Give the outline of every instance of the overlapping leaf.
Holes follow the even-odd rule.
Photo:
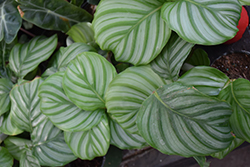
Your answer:
[[[122,129],[120,125],[115,122],[114,120],[110,120],[110,124],[111,138],[110,144],[114,145],[119,148],[122,149],[140,149],[148,145],[146,142],[140,135],[136,134],[132,134],[127,132]]]
[[[21,128],[17,126],[11,121],[11,117],[13,117],[11,111],[10,113],[6,113],[0,117],[0,131],[4,133],[4,134],[11,135],[17,135],[23,132],[23,130],[19,129]]]
[[[62,0],[44,0],[40,1],[26,0],[16,0],[22,5],[19,5],[20,11],[22,18],[42,28],[46,29],[64,31],[62,32],[67,32],[71,27],[73,25],[77,23],[83,22],[90,21],[92,20],[92,16],[86,11],[74,5]]]
[[[105,0],[100,2],[97,8],[93,22],[93,29],[94,27],[96,41],[100,46],[102,50],[110,50],[114,53],[116,61],[127,62],[137,65],[147,64],[155,58],[161,51],[167,42],[170,36],[171,32],[164,21],[161,19],[161,15],[160,11],[162,6],[164,2],[163,0],[125,0]]]
[[[11,103],[11,121],[21,129],[28,132],[32,132],[34,128],[35,127],[43,120],[44,120],[46,116],[41,113],[40,108],[40,100],[38,96],[38,88],[43,81],[41,78],[37,78],[33,80],[33,81],[25,83],[19,86],[15,86],[12,90],[10,95]]]
[[[89,44],[95,43],[94,34],[93,27],[92,29],[92,24],[88,22],[82,22],[84,23],[79,23],[73,26],[72,27],[67,33],[75,42],[80,42],[84,43]]]
[[[194,157],[193,157],[197,162],[200,166],[201,167],[209,167],[210,166],[210,162],[206,162],[206,157],[204,156],[196,156]]]
[[[212,98],[201,93],[192,87],[182,85],[182,84],[176,82],[168,85],[165,85],[157,90],[148,98],[143,103],[137,117],[137,125],[140,133],[145,140],[153,147],[165,154],[169,154],[180,155],[185,157],[198,156],[205,156],[225,149],[230,145],[233,138],[230,133],[229,122],[229,118],[232,112],[230,107],[227,103],[214,98]]]
[[[234,138],[234,139],[231,144],[228,148],[222,151],[211,155],[212,156],[219,159],[222,159],[228,154],[236,148],[240,146],[244,141],[244,140],[238,138]]]
[[[198,44],[209,45],[219,44],[224,42],[234,37],[238,30],[237,27],[240,16],[241,10],[241,6],[238,0],[226,0],[228,1],[220,0],[209,0],[209,4],[207,1],[193,0],[177,0],[179,1],[167,2],[163,5],[161,14],[163,19],[166,21],[168,26],[173,30],[178,33],[179,36],[189,42]]]
[[[221,99],[225,100],[230,103],[232,107],[234,112],[230,118],[230,123],[234,133],[236,137],[241,138],[249,142],[250,142],[250,123],[249,125],[250,117],[250,102],[249,104],[250,98],[250,83],[248,80],[240,78],[231,83],[224,89],[220,92],[219,97]]]
[[[4,141],[5,146],[8,150],[8,151],[15,159],[20,160],[22,154],[26,152],[25,151],[27,148],[32,146],[32,142],[29,140],[16,137],[9,137],[5,140]]]
[[[80,108],[89,111],[95,110],[99,108],[105,108],[105,104],[104,95],[109,84],[113,79],[116,75],[116,71],[112,64],[108,62],[105,58],[96,53],[90,52],[85,52],[78,55],[76,59],[72,61],[72,62],[68,67],[65,73],[63,80],[63,88],[68,98]]]
[[[106,102],[107,112],[111,114],[112,118],[116,120],[124,130],[131,133],[137,133],[136,119],[137,113],[143,101],[154,91],[161,86],[165,84],[165,81],[161,78],[155,73],[153,71],[149,66],[141,66],[139,67],[131,67],[127,69],[121,73],[110,83],[109,87],[105,96]]]
[[[57,45],[57,36],[55,35],[47,39],[45,39],[41,36],[33,38],[31,41],[25,44],[19,44],[15,45],[11,52],[10,58],[9,59],[10,69],[14,72],[17,77],[22,78],[27,74],[33,70],[43,61],[47,59],[48,59],[55,49]]]
[[[1,105],[0,110],[0,116],[6,112],[9,111],[10,107],[10,101],[9,97],[10,91],[11,90],[13,85],[11,81],[9,79],[1,78],[0,79],[0,107]]]
[[[238,1],[242,4],[240,5],[250,5],[250,1],[248,0],[240,0]]]
[[[20,167],[40,167],[39,161],[38,161],[36,157],[32,155],[32,151],[28,149],[26,149],[26,151],[21,155],[20,162]]]
[[[195,45],[190,43],[189,43],[180,38],[177,34],[173,33],[170,39],[165,47],[158,57],[155,60],[151,62],[151,66],[154,71],[161,77],[167,80],[169,80],[176,81],[179,77],[179,73],[184,61],[185,61],[191,50],[191,48]]]
[[[66,143],[67,143],[73,152],[76,156],[81,158],[82,159],[91,160],[96,157],[99,156],[103,156],[107,153],[110,143],[110,130],[107,116],[105,114],[102,118],[101,122],[96,126],[89,130],[80,132],[64,132],[65,138]]]
[[[0,163],[2,167],[12,167],[13,165],[14,160],[13,158],[6,148],[2,147],[0,147],[0,158],[1,156],[0,161]]]
[[[13,0],[4,0],[6,1],[1,1],[0,8],[0,41],[4,40],[6,43],[11,43],[15,38],[16,37],[20,27],[21,27],[22,22],[22,18],[21,18],[19,13],[17,9],[17,3]]]
[[[187,63],[188,63],[195,66],[209,66],[210,64],[210,60],[207,53],[203,49],[199,48],[198,48],[194,50],[191,56],[188,60]]]
[[[71,102],[65,94],[62,87],[62,81],[64,73],[65,72],[58,72],[46,79],[40,87],[39,90],[39,96],[41,100],[41,109],[44,114],[50,118],[50,119],[53,123],[55,125],[59,128],[66,131],[79,131],[88,130],[96,125],[100,122],[103,115],[105,111],[103,109],[99,109],[94,111],[85,111],[79,108],[73,103]]]
[[[76,159],[76,158],[70,149],[67,145],[64,140],[63,132],[61,131],[57,128],[47,119],[46,119],[35,128],[31,135],[32,143],[33,144],[32,149],[32,153],[38,160],[41,166],[62,166]]]
[[[187,72],[179,78],[178,82],[180,82],[187,85],[191,85],[193,86],[200,91],[206,94],[213,96],[217,96],[224,87],[228,84],[229,80],[229,78],[223,73],[217,69],[212,67],[206,66],[198,66],[193,68]]]

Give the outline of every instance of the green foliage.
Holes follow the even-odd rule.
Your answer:
[[[18,0],[19,15],[17,11],[17,3],[12,0],[0,2],[1,13],[0,60],[0,153],[3,157],[0,161],[0,166],[12,166],[14,158],[20,161],[20,166],[62,166],[78,158],[91,160],[98,156],[105,156],[111,144],[121,149],[139,149],[149,145],[166,154],[180,155],[186,157],[194,157],[201,166],[208,167],[205,156],[211,155],[218,158],[222,158],[246,140],[250,142],[249,110],[250,90],[250,82],[244,79],[231,80],[219,70],[207,66],[210,64],[207,54],[201,49],[192,50],[195,44],[212,45],[222,43],[236,35],[241,8],[238,0],[209,0],[205,2],[194,0],[167,1],[163,0],[116,0],[86,1],[92,4],[98,4],[92,25],[92,15],[81,8],[84,0],[73,0],[69,2],[62,0]],[[15,38],[20,29],[21,18],[53,34],[58,32],[48,30],[58,30],[68,35],[67,47],[61,46],[65,41],[58,41],[57,35],[37,36],[22,44]],[[182,70],[187,63],[196,66],[188,71]]]

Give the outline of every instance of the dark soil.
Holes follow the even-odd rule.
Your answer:
[[[79,159],[79,158],[74,161],[73,161],[70,163],[64,166],[67,167],[101,167],[103,162],[103,157],[98,157],[90,161],[86,160],[83,160]]]
[[[221,57],[214,62],[211,66],[214,67],[218,69],[224,73],[231,79],[244,78],[250,80],[250,55],[248,55],[244,53],[233,53]]]

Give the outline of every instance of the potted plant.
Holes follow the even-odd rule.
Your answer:
[[[198,51],[191,51],[195,44],[208,45],[220,44],[234,37],[238,30],[237,27],[241,11],[241,3],[237,0],[200,2],[192,1],[169,1],[155,0],[151,1],[131,0],[127,1],[117,0],[102,0],[97,7],[91,25],[92,16],[80,7],[82,3],[60,0],[32,2],[25,0],[12,1],[8,0],[1,3],[7,17],[15,26],[8,25],[9,20],[3,20],[7,26],[1,34],[3,47],[0,84],[1,94],[0,104],[1,108],[0,130],[2,135],[0,155],[5,156],[1,161],[9,166],[13,165],[13,157],[20,161],[20,166],[33,163],[37,165],[52,166],[64,165],[78,158],[91,160],[96,157],[105,155],[111,144],[123,149],[142,148],[149,145],[166,154],[180,155],[186,157],[194,157],[201,166],[207,165],[205,156],[210,155],[221,158],[244,141],[249,141],[248,122],[240,122],[239,119],[248,119],[249,105],[248,106],[250,82],[244,79],[230,80],[225,74],[214,68],[206,66],[197,66],[185,72],[191,65],[183,65],[189,55],[199,55]],[[67,47],[60,46],[56,51],[57,43],[57,36],[46,37],[38,36],[23,44],[19,44],[14,40],[20,28],[22,19],[44,29],[58,30],[68,34]],[[42,73],[38,67],[40,63],[47,60],[48,66]],[[29,135],[24,139],[13,135],[23,134],[23,130]],[[182,66],[184,75],[179,76]],[[14,13],[8,13],[9,8],[13,9]],[[125,66],[120,70],[121,64]]]

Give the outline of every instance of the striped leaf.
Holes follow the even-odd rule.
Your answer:
[[[0,163],[2,167],[12,167],[13,165],[14,160],[13,158],[6,148],[2,147],[0,147],[0,158],[1,156],[0,161]]]
[[[234,138],[234,139],[231,144],[228,148],[222,151],[211,155],[213,157],[220,159],[222,159],[232,151],[236,148],[240,146],[244,141],[244,140],[238,138]]]
[[[40,106],[41,110],[53,123],[55,125],[59,128],[65,131],[79,131],[88,130],[95,126],[100,122],[103,115],[105,111],[100,109],[93,111],[85,111],[78,108],[75,104],[71,102],[65,94],[62,87],[62,81],[64,72],[57,72],[45,80],[41,85],[39,89],[39,96],[41,100],[41,104]]]
[[[74,41],[75,42],[80,42],[88,44],[94,44],[95,42],[94,35],[94,31],[92,27],[92,24],[88,22],[81,22],[83,23],[79,23],[71,27],[71,29],[67,32],[67,36],[68,34]]]
[[[79,54],[83,52],[87,52],[89,51],[96,52],[96,50],[92,47],[86,44],[82,43],[73,43],[73,44],[67,47],[61,47],[58,52],[54,55],[52,61],[50,63],[52,68],[53,67],[54,67],[59,71],[65,70],[68,65],[69,64],[71,60],[75,59],[75,57]]]
[[[1,78],[0,79],[0,116],[10,110],[10,105],[11,105],[9,97],[10,91],[11,90],[13,85],[11,81],[9,79]]]
[[[139,67],[132,67],[128,68],[117,76],[110,84],[105,96],[106,102],[107,111],[116,122],[126,131],[130,133],[137,133],[138,130],[136,124],[136,117],[140,107],[143,101],[154,91],[161,86],[165,84],[164,80],[157,75],[149,66],[141,66]]]
[[[250,123],[249,125],[250,119],[250,102],[249,104],[250,98],[250,83],[248,80],[240,78],[232,82],[224,89],[220,92],[219,97],[221,99],[225,100],[229,103],[230,103],[232,107],[234,112],[230,118],[230,123],[233,130],[233,133],[237,136],[235,137],[241,138],[249,142],[250,142]]]
[[[76,156],[82,159],[87,160],[91,160],[94,158],[98,156],[103,156],[107,153],[110,143],[110,130],[108,122],[108,118],[105,114],[102,118],[101,122],[96,126],[91,129],[86,131],[76,132],[64,132],[65,140],[68,145]]]
[[[193,68],[180,77],[181,78],[177,81],[184,84],[193,86],[200,91],[211,96],[217,96],[224,87],[228,84],[229,80],[229,78],[222,72],[215,68],[207,66],[198,66]]]
[[[61,131],[57,128],[47,119],[46,119],[35,128],[31,135],[32,143],[32,153],[38,160],[41,166],[62,166],[76,159],[76,158],[70,149],[65,142],[63,132]]]
[[[16,0],[17,2],[21,4],[22,5],[19,5],[21,15],[23,19],[36,25],[39,27],[46,29],[53,30],[57,30],[61,31],[66,32],[75,24],[81,22],[91,21],[92,20],[92,16],[86,11],[78,7],[63,0],[35,0],[37,1],[31,0]]]
[[[205,95],[201,93],[191,86],[185,86],[176,82],[171,84],[162,86],[143,102],[137,117],[137,125],[140,133],[145,140],[153,147],[165,154],[174,155],[180,155],[185,157],[200,156],[204,156],[224,150],[230,145],[233,138],[230,133],[231,129],[228,125],[230,116],[232,112],[230,107],[227,103]]]
[[[161,77],[167,80],[169,80],[176,81],[179,77],[179,73],[184,61],[185,61],[191,50],[194,45],[194,44],[189,43],[180,38],[177,34],[173,33],[170,39],[165,47],[158,57],[153,61],[151,63],[151,68]]]
[[[8,137],[8,138],[4,140],[5,147],[7,148],[9,153],[17,160],[20,160],[21,159],[21,155],[24,153],[27,148],[32,146],[32,142],[29,140],[16,137]]]
[[[116,75],[116,71],[112,64],[108,62],[105,58],[96,53],[90,52],[85,52],[78,55],[76,59],[72,61],[72,62],[68,67],[65,73],[63,80],[63,88],[68,98],[80,108],[84,110],[91,111],[95,110],[99,108],[105,108],[105,102],[104,95],[109,84],[113,79]]]
[[[38,96],[38,88],[43,81],[41,78],[37,78],[30,82],[27,82],[19,86],[18,85],[13,88],[10,94],[11,104],[11,121],[21,129],[28,132],[32,132],[34,128],[35,127],[42,121],[44,120],[46,116],[41,113],[40,108],[40,100]]]
[[[238,1],[242,4],[240,5],[250,5],[250,1],[248,0],[240,0]]]
[[[140,149],[148,145],[146,142],[140,135],[136,134],[132,134],[127,132],[122,129],[122,127],[113,120],[110,120],[110,124],[111,138],[110,144],[111,144],[121,149]]]
[[[147,64],[155,58],[161,51],[167,42],[170,36],[171,31],[161,17],[161,10],[164,0],[102,0],[99,4],[96,10],[95,17],[93,21],[93,29],[94,27],[96,41],[100,46],[102,50],[110,50],[114,53],[116,61],[127,62],[137,65]]]
[[[10,113],[6,113],[0,117],[0,131],[5,134],[13,136],[11,135],[17,135],[22,133],[24,131],[18,128],[21,128],[15,125],[13,121],[11,121],[12,116],[13,118],[11,111]]]
[[[206,162],[206,157],[204,156],[196,156],[194,157],[193,157],[197,162],[200,166],[201,167],[209,167],[210,166],[210,162]]]
[[[32,40],[25,44],[18,44],[14,46],[11,52],[9,59],[10,68],[14,73],[17,77],[22,78],[32,71],[43,61],[47,59],[48,59],[55,49],[57,45],[57,36],[55,35],[47,39],[41,36],[33,38]]]
[[[213,45],[222,43],[234,37],[238,30],[237,27],[240,16],[241,10],[241,6],[238,0],[211,0],[207,1],[193,0],[179,0],[172,2],[167,2],[163,5],[161,14],[163,19],[165,20],[167,24],[173,31],[177,32],[180,37],[187,41],[191,43],[206,45]]]
[[[21,155],[20,162],[20,167],[40,167],[39,161],[38,161],[36,157],[32,155],[32,151],[28,149],[26,149],[26,151]]]
[[[210,64],[210,60],[206,51],[200,48],[196,48],[193,52],[191,56],[187,61],[187,63],[188,63],[195,66],[209,66]]]
[[[4,39],[5,42],[9,44],[10,43],[14,40],[22,24],[22,19],[17,9],[17,3],[13,0],[7,0],[5,1],[1,0],[0,9],[0,41],[2,41]]]

